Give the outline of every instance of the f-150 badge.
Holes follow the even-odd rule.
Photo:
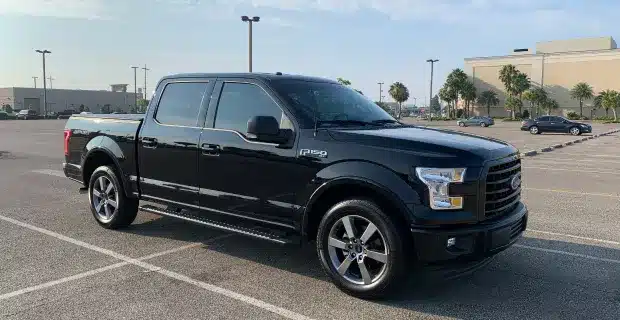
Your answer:
[[[300,149],[300,156],[314,157],[321,158],[327,158],[327,151],[320,150],[306,149]]]

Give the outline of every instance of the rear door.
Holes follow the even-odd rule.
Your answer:
[[[550,126],[549,116],[543,116],[536,119],[536,123],[539,128],[540,131],[544,131],[548,132],[551,131]]]
[[[138,139],[138,147],[140,186],[141,195],[147,199],[162,201],[172,204],[176,204],[194,206],[198,206],[198,144],[210,95],[214,85],[213,79],[183,79],[179,80],[167,80],[160,83],[153,98],[154,107],[150,107]]]
[[[549,127],[548,131],[551,132],[565,132],[564,128],[565,126],[564,121],[562,118],[555,116],[550,116],[549,119]]]

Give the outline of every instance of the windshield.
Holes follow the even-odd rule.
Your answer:
[[[392,123],[397,121],[375,103],[356,91],[340,84],[325,82],[312,82],[300,80],[285,80],[281,81],[274,81],[273,86],[281,96],[294,110],[298,117],[303,119],[304,127],[308,128],[314,126],[315,114],[319,126],[352,124],[353,125],[362,125],[366,123]]]

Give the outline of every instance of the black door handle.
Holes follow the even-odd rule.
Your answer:
[[[157,145],[157,139],[155,138],[146,137],[142,138],[142,145],[147,148],[155,148]]]
[[[220,146],[215,144],[203,143],[201,146],[202,153],[203,155],[214,156],[219,156],[219,151],[220,153],[221,148]]]

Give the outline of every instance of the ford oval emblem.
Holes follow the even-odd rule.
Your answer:
[[[519,173],[512,178],[510,183],[512,191],[513,190],[515,190],[520,187],[521,183],[521,179]]]

